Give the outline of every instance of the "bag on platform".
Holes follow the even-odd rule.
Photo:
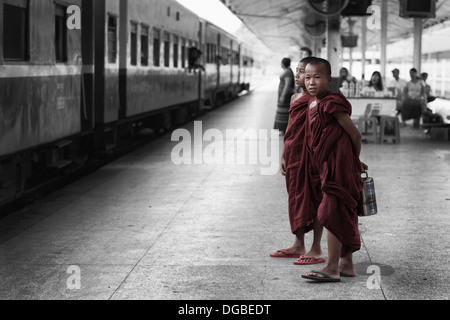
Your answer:
[[[364,188],[363,188],[361,197],[362,201],[362,208],[363,209],[359,210],[358,216],[371,216],[377,214],[377,207],[375,189],[374,180],[371,176],[370,178],[367,171],[365,173],[364,172],[365,176],[363,179],[364,183]]]

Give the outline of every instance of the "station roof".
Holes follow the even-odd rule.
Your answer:
[[[315,41],[323,41],[327,34],[322,32],[325,24],[319,22],[325,18],[317,14],[306,0],[230,0],[234,12],[246,25],[250,30],[254,32],[265,45],[274,52],[279,52],[281,48],[286,48],[306,46],[312,47]],[[400,17],[400,0],[388,0],[388,24],[388,44],[413,35],[413,19]],[[436,4],[436,18],[423,20],[424,29],[450,19],[450,1],[444,0],[438,0]],[[367,46],[379,45],[381,30],[370,27],[367,31]],[[360,35],[363,18],[358,16],[350,17],[354,21],[353,28],[353,34]],[[349,17],[341,17],[341,34],[350,33]],[[381,0],[372,0],[372,5],[381,8]],[[310,28],[311,33],[306,30],[305,25],[315,25],[318,27]],[[315,2],[322,2],[319,0],[309,0]],[[359,47],[361,41],[357,41]]]

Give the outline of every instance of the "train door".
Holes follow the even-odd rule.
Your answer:
[[[119,0],[94,0],[95,16],[95,100],[95,128],[94,143],[96,150],[106,150],[114,146],[116,138],[115,125],[118,119],[120,106],[119,89],[119,60],[118,55],[120,42],[119,41],[119,32],[120,4]]]
[[[238,76],[237,78],[238,84],[241,84],[242,74],[241,55],[243,53],[241,52],[242,48],[242,45],[240,44],[238,44],[236,61],[235,63],[237,64]]]
[[[234,49],[233,42],[234,41],[230,40],[230,49],[228,55],[229,55],[228,59],[230,71],[230,86],[233,86],[235,82],[235,78],[234,80],[235,75],[233,71],[234,67]]]
[[[215,59],[215,60],[217,68],[217,87],[218,89],[221,85],[221,80],[220,82],[221,76],[221,59],[217,58],[217,55]],[[219,34],[217,34],[217,47],[219,54],[219,55],[223,60],[223,57],[221,57],[221,35]]]
[[[205,78],[206,73],[201,71],[203,69],[199,69],[198,85],[199,109],[202,109],[204,100],[205,100],[204,91],[203,79]],[[198,48],[203,52],[205,52],[204,47],[204,39],[205,41],[204,32],[204,26],[202,21],[200,21],[199,24],[199,29]],[[204,53],[200,59],[201,59],[200,65],[205,66],[206,65],[206,61]]]
[[[90,132],[94,127],[94,59],[94,2],[91,0],[82,0],[82,15],[83,27],[81,31],[82,33],[82,55],[83,59],[82,78],[82,97],[81,120],[81,124],[82,132]]]
[[[129,27],[128,12],[128,0],[120,0],[119,39],[119,81],[118,85],[119,91],[119,96],[120,106],[118,112],[118,118],[122,119],[126,118],[127,104],[127,96],[128,56],[128,45],[133,49],[133,45],[137,40],[128,38],[129,32],[133,32],[129,37],[137,36],[136,30],[132,30],[133,26]]]

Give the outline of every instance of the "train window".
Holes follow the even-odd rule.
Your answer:
[[[235,65],[239,65],[240,63],[240,54],[239,52],[235,52]]]
[[[183,39],[181,41],[181,67],[184,68],[186,67],[186,41],[187,40]]]
[[[60,63],[68,61],[67,52],[67,31],[66,20],[67,22],[66,13],[66,8],[60,5],[56,5],[55,12],[55,60]]]
[[[113,16],[109,16],[108,19],[108,62],[111,63],[116,63],[117,57],[117,17]]]
[[[228,63],[228,49],[227,49],[224,47],[222,47],[221,50],[221,59],[222,65],[227,65]]]
[[[202,53],[200,50],[195,47],[190,47],[192,48],[189,48],[188,56],[188,60],[189,68],[195,68],[193,69],[201,68],[203,69],[202,65],[201,67],[201,62],[200,60]]]
[[[5,60],[14,61],[27,61],[29,58],[29,37],[28,24],[29,26],[28,18],[28,0],[3,0],[3,56]]]
[[[131,65],[136,67],[137,63],[138,56],[137,51],[138,46],[137,39],[137,23],[131,22],[130,29],[131,30],[130,35],[130,41],[131,49],[130,47]]]
[[[211,57],[211,63],[219,63],[220,61],[220,53],[217,45],[213,44],[212,46]]]
[[[170,34],[166,32],[164,32],[164,65],[165,67],[169,67],[170,65]]]
[[[173,51],[173,66],[176,68],[178,68],[179,49],[178,37],[176,36],[174,36]]]
[[[153,65],[156,66],[160,66],[160,30],[154,29],[153,34]]]
[[[213,44],[207,44],[207,55],[206,60],[207,58],[207,63],[214,63],[216,62],[217,46]]]
[[[142,25],[141,30],[141,65],[144,66],[148,66],[149,52],[149,27],[147,26]]]
[[[211,63],[219,63],[218,59],[217,55],[218,57],[217,45],[213,44],[212,47]]]

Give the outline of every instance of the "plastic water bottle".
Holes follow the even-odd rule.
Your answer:
[[[347,82],[344,82],[343,85],[342,90],[341,90],[343,95],[346,97],[350,96],[349,95],[349,87]]]
[[[361,84],[358,80],[356,83],[355,93],[355,97],[360,97],[361,95]]]
[[[353,81],[351,81],[349,87],[349,97],[354,97],[355,95],[355,85]]]

